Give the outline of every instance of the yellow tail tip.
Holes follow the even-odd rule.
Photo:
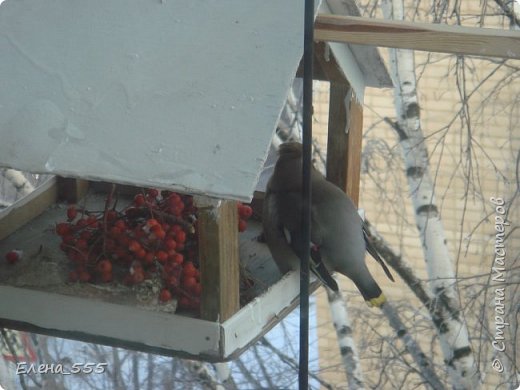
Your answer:
[[[385,303],[386,302],[386,298],[383,293],[378,296],[378,297],[370,299],[371,300],[366,301],[369,307],[379,307]]]

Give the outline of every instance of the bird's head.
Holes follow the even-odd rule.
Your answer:
[[[278,151],[280,158],[301,158],[302,156],[302,144],[297,142],[285,142],[287,143],[282,143],[279,147],[279,151]]]

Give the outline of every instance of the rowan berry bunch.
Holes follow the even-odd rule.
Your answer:
[[[69,275],[69,281],[74,282],[106,283],[115,280],[130,285],[137,285],[148,279],[160,278],[163,286],[158,297],[161,302],[168,302],[173,298],[177,298],[179,308],[199,311],[201,288],[198,255],[197,218],[197,209],[191,196],[168,191],[159,191],[155,189],[148,189],[136,195],[130,205],[118,211],[112,201],[113,193],[108,196],[104,210],[99,212],[91,211],[72,206],[67,209],[67,221],[56,224],[56,232],[62,239],[60,247],[71,261],[73,268]],[[238,208],[239,216],[238,227],[241,232],[246,228],[246,221],[252,214],[251,207],[239,203]]]

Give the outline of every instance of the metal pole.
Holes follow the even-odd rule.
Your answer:
[[[309,336],[309,277],[310,271],[309,264],[311,231],[310,227],[311,221],[311,187],[310,182],[311,162],[312,140],[312,98],[313,76],[313,68],[314,20],[314,0],[305,0],[304,31],[304,59],[303,64],[304,68],[303,77],[303,127],[302,142],[303,150],[302,181],[303,185],[302,192],[302,201],[303,207],[302,214],[302,229],[303,247],[308,249],[303,251],[300,278],[300,345],[299,368],[299,390],[308,390]]]

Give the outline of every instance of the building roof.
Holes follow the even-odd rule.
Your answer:
[[[33,172],[47,172],[67,176],[144,186],[160,187],[224,198],[247,200],[252,197],[280,113],[303,51],[303,1],[265,0],[261,1],[229,0],[218,2],[207,0],[148,0],[51,0],[44,2],[24,2],[7,0],[0,8],[0,165]],[[367,85],[384,86],[384,80],[374,79],[367,63],[360,62]],[[374,71],[383,72],[379,62]]]

